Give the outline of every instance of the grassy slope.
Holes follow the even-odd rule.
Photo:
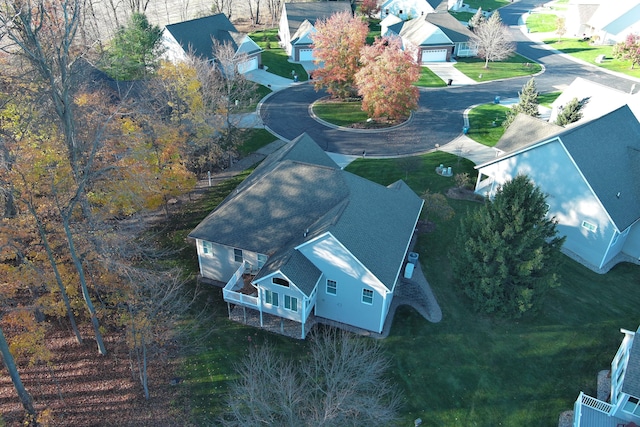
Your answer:
[[[497,104],[482,104],[472,109],[468,114],[469,122],[469,127],[468,136],[475,141],[487,146],[492,147],[496,144],[504,132],[502,123],[505,119],[508,107]]]
[[[526,23],[527,27],[531,33],[542,32],[552,32],[556,30],[557,26],[557,21],[558,17],[556,15],[552,14],[535,13],[528,16]]]
[[[308,81],[308,76],[302,65],[289,62],[286,52],[278,46],[277,32],[277,28],[250,33],[249,35],[255,43],[265,50],[262,53],[262,62],[269,72],[285,78],[293,79],[292,71],[298,75],[299,81]]]
[[[513,77],[531,75],[541,71],[541,66],[536,63],[532,63],[526,58],[517,54],[505,60],[498,62],[489,62],[488,68],[484,68],[485,60],[478,58],[459,58],[455,66],[460,71],[475,81],[481,82]]]

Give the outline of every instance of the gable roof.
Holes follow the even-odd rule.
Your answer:
[[[623,231],[640,218],[640,183],[638,176],[640,153],[640,124],[628,106],[624,106],[597,119],[565,130],[544,141],[534,141],[505,155],[477,167],[477,169],[519,154],[542,144],[557,141],[561,143],[596,195],[619,231]]]
[[[444,45],[451,45],[452,41],[447,36],[440,28],[424,19],[424,17],[419,17],[408,21],[404,21],[387,27],[392,31],[404,39],[409,41],[416,46],[426,46],[435,45],[439,46]]]
[[[401,181],[385,187],[342,170],[322,151],[308,135],[304,134],[269,157],[229,196],[190,233],[188,237],[205,240],[268,255],[269,259],[255,280],[279,270],[292,279],[296,277],[296,284],[304,293],[318,280],[317,269],[307,269],[309,260],[301,261],[294,248],[328,231],[336,238],[389,289],[393,287],[422,206],[422,200]]]
[[[309,20],[305,20],[299,27],[295,33],[291,37],[291,44],[312,44],[313,40],[311,38],[311,34],[316,32],[314,27]]]
[[[629,356],[625,372],[622,388],[623,392],[636,397],[640,397],[640,340],[636,340],[640,335],[640,329],[639,327],[633,338],[633,341],[629,350]]]
[[[205,58],[211,58],[213,50],[213,38],[222,44],[230,43],[237,53],[247,35],[239,33],[235,27],[223,13],[185,21],[178,23],[167,25],[166,28],[181,46],[186,53],[191,49],[197,56]],[[242,47],[246,51],[241,53],[250,53],[261,49],[257,45],[254,47],[249,45]]]
[[[494,147],[503,152],[511,152],[518,149],[552,136],[562,132],[564,128],[540,119],[528,115],[523,113],[519,113]]]
[[[589,18],[588,25],[598,30],[603,30],[612,35],[617,35],[637,23],[640,18],[640,0],[610,0],[605,3],[601,3],[596,12]]]
[[[330,17],[334,14],[346,11],[352,12],[351,6],[350,2],[344,1],[316,1],[312,2],[295,2],[285,3],[283,11],[285,10],[289,28],[289,34],[294,35],[304,21],[309,21],[314,27],[318,19],[326,19]]]
[[[473,37],[473,33],[464,25],[452,15],[445,11],[446,12],[430,13],[425,16],[425,20],[430,23],[435,25],[442,30],[447,37],[454,43],[459,43],[468,42]]]

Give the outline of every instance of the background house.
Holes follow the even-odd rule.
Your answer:
[[[258,314],[263,327],[265,314],[297,322],[300,326],[299,336],[304,337],[308,330],[305,326],[311,316],[375,332],[382,330],[422,207],[422,201],[402,180],[385,187],[341,170],[317,145],[308,135],[304,134],[269,157],[229,196],[190,233],[189,237],[195,239],[202,278],[225,282],[223,293],[226,302]]]
[[[258,68],[261,64],[261,54],[262,50],[248,35],[239,33],[224,13],[214,15],[173,24],[166,26],[162,38],[166,51],[164,55],[168,60],[175,61],[185,60],[187,53],[191,52],[197,56],[214,61],[213,54],[214,40],[222,44],[230,42],[239,58],[238,71],[244,73]]]
[[[327,19],[334,14],[347,11],[352,13],[351,3],[347,1],[322,1],[318,2],[292,2],[283,4],[279,25],[278,34],[280,46],[284,49],[292,61],[297,62],[314,60],[312,40],[311,36],[315,31],[315,25],[318,20],[323,19]]]
[[[388,27],[387,32],[385,36],[395,35],[401,37],[403,44],[403,49],[412,52],[414,59],[420,64],[430,62],[442,62],[450,60],[454,49],[454,43],[440,28],[430,22],[426,21],[424,17],[419,17],[407,21],[403,21]]]
[[[558,233],[567,237],[562,249],[595,271],[605,272],[617,262],[625,260],[638,260],[640,256],[640,166],[640,124],[628,106],[624,106],[599,118],[568,129],[542,130],[528,134],[531,128],[530,118],[523,122],[519,115],[496,146],[501,152],[497,158],[476,167],[479,173],[475,193],[492,197],[501,185],[519,174],[526,174],[548,195],[549,215],[558,219]],[[538,121],[540,127],[551,126],[545,122]]]
[[[573,427],[607,427],[614,426],[629,427],[640,424],[640,342],[635,342],[635,335],[640,332],[640,328],[636,332],[620,329],[625,336],[611,364],[610,379],[611,383],[609,397],[601,396],[595,398],[580,392],[574,406],[574,412]]]
[[[380,18],[383,19],[390,15],[396,16],[403,20],[409,20],[423,16],[428,13],[432,13],[439,9],[445,12],[448,10],[448,5],[447,1],[439,0],[385,0],[380,6]]]
[[[611,44],[625,40],[626,36],[631,33],[640,33],[640,0],[571,0],[568,5],[566,25],[567,33],[576,36],[585,35],[591,37],[593,42],[601,44]]]

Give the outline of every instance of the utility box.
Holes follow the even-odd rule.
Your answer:
[[[419,254],[414,252],[409,252],[407,257],[407,261],[410,263],[415,265],[417,263],[419,256]]]
[[[406,268],[405,266],[404,278],[407,279],[411,279],[412,277],[415,266],[411,263],[407,263]]]

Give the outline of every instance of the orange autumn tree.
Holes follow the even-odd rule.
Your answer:
[[[363,47],[360,58],[363,67],[355,74],[355,81],[358,89],[358,93],[362,98],[362,110],[368,113],[369,117],[376,118],[387,117],[393,119],[407,117],[412,110],[416,109],[419,97],[419,91],[413,84],[417,81],[420,75],[420,68],[409,52],[402,49],[401,40],[397,37],[384,37],[376,39],[373,45]]]
[[[365,44],[368,31],[368,24],[360,17],[355,17],[349,12],[341,12],[333,15],[327,19],[318,20],[316,24],[316,33],[312,35],[314,49],[315,63],[323,65],[313,72],[316,91],[325,88],[332,96],[343,99],[352,97],[356,94],[355,81],[355,76],[360,67],[360,51]]]

